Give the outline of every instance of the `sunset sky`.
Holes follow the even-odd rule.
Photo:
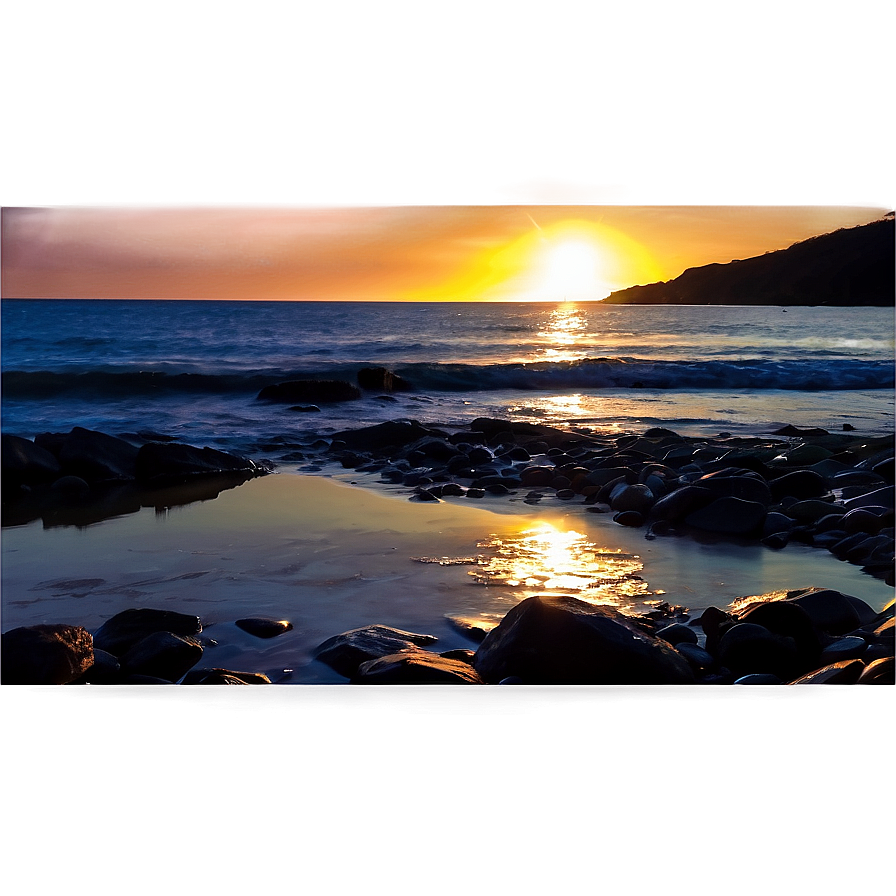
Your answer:
[[[890,99],[890,31],[857,5],[807,16],[801,4],[771,4],[752,15],[706,3],[707,16],[658,3],[649,15],[642,6],[574,3],[549,15],[524,14],[513,4],[468,4],[469,15],[434,15],[434,26],[422,33],[416,5],[391,20],[384,6],[300,4],[279,17],[213,15],[171,4],[173,20],[136,11],[127,42],[110,38],[78,8],[47,22],[42,6],[16,5],[17,37],[2,54],[11,84],[4,114],[12,137],[4,141],[2,296],[46,296],[349,299],[555,297],[557,290],[581,294],[589,272],[594,293],[676,276],[689,266],[753,256],[823,232],[872,220],[892,207],[896,191]],[[126,13],[102,10],[99,22],[119,29]]]

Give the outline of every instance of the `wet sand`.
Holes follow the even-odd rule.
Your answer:
[[[46,622],[76,623],[92,630],[115,613],[133,606],[150,606],[199,615],[207,647],[201,665],[265,672],[271,679],[299,683],[345,683],[345,679],[312,658],[312,650],[325,639],[348,629],[375,623],[437,635],[439,651],[476,646],[448,621],[449,614],[495,621],[526,596],[568,586],[563,573],[590,574],[595,564],[611,561],[580,595],[640,612],[661,600],[699,610],[712,604],[723,608],[739,597],[817,585],[851,593],[879,610],[892,596],[892,588],[823,551],[795,544],[777,552],[762,546],[667,537],[646,540],[642,531],[617,526],[606,516],[554,499],[530,506],[518,498],[453,499],[421,504],[354,471],[341,479],[285,473],[254,479],[213,499],[159,512],[147,509],[80,529],[69,527],[42,529],[40,522],[3,529],[3,629]],[[468,560],[501,552],[519,561],[521,534],[541,526],[554,538],[539,558],[558,575],[553,579],[510,585],[506,575],[483,585],[482,567],[469,562],[440,566],[437,559]],[[234,621],[244,616],[268,616],[292,621],[293,630],[268,641],[240,631]],[[626,558],[628,575],[620,575],[612,560]]]

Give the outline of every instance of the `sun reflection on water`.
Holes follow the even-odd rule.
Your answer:
[[[488,553],[477,560],[477,568],[468,572],[477,584],[510,588],[521,594],[521,599],[536,594],[569,595],[597,604],[610,604],[620,609],[627,609],[650,594],[648,586],[638,574],[644,567],[638,555],[601,548],[575,530],[561,531],[549,523],[543,522],[512,537],[493,536],[477,545]]]
[[[574,305],[562,304],[552,311],[538,335],[546,343],[537,360],[555,361],[578,360],[587,356],[587,346],[575,348],[587,331],[587,320],[585,314]]]

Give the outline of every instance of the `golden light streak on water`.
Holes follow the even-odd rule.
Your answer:
[[[520,594],[520,599],[536,594],[571,595],[596,604],[609,604],[621,610],[630,608],[651,594],[648,585],[640,576],[643,565],[638,555],[598,547],[583,534],[573,530],[561,530],[549,523],[543,522],[511,538],[493,536],[477,545],[486,552],[469,573],[477,584],[509,588]]]

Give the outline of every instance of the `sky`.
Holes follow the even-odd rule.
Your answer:
[[[427,17],[408,2],[323,4],[242,17],[201,3],[159,0],[154,15],[108,16],[107,3],[88,0],[78,11],[60,4],[50,19],[22,4],[8,18],[17,36],[0,59],[10,84],[4,107],[2,296],[67,296],[345,299],[554,297],[565,290],[578,297],[675,276],[689,266],[756,255],[819,233],[872,219],[896,204],[896,171],[890,159],[896,121],[889,113],[889,31],[874,4],[856,0],[848,11],[756,0],[749,16],[705,1],[631,7],[559,0],[549,15],[506,3],[458,2],[452,16]],[[584,222],[578,247],[558,248],[560,220]]]

